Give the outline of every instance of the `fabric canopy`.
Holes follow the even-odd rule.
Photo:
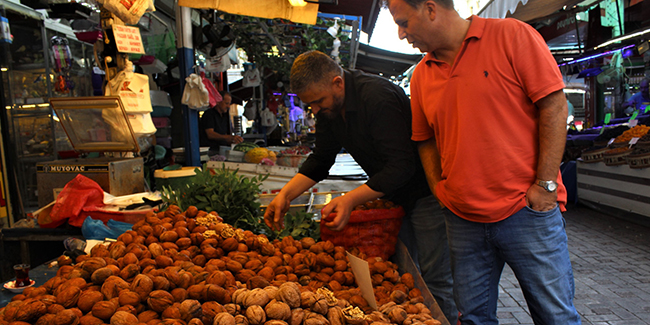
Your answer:
[[[309,3],[304,6],[291,6],[288,0],[178,0],[180,6],[202,9],[214,9],[232,14],[272,19],[273,18],[284,18],[296,23],[301,23],[315,25],[317,20],[318,4]]]
[[[564,6],[571,7],[579,3],[581,0],[493,0],[480,11],[478,16],[485,18],[515,18],[527,22],[531,22],[538,19],[552,14],[562,9]]]

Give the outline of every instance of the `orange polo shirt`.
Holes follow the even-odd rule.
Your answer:
[[[442,163],[442,181],[437,184],[436,195],[455,214],[467,220],[486,223],[503,220],[524,207],[526,192],[535,181],[539,149],[538,132],[539,112],[534,103],[548,95],[564,88],[562,76],[543,38],[529,25],[515,19],[488,19],[472,16],[470,27],[453,66],[436,59],[434,54],[428,53],[415,69],[411,81],[411,103],[413,115],[413,141],[423,141],[435,136]],[[558,169],[558,200],[563,207],[566,202],[566,190],[561,182],[561,176]]]

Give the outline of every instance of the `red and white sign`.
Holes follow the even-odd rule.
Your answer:
[[[122,53],[126,53],[145,54],[141,36],[139,28],[135,27],[117,25],[112,26],[114,38],[117,46],[117,51]]]

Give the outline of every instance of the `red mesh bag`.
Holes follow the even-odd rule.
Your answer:
[[[339,231],[333,231],[328,228],[321,221],[321,240],[325,241],[329,240],[337,246],[342,246],[348,249],[352,247],[357,247],[362,252],[371,257],[380,257],[385,260],[395,253],[395,246],[398,240],[398,236],[405,210],[400,206],[388,209],[353,210],[351,214],[350,220],[343,230]],[[337,215],[332,212],[326,220],[331,220]]]

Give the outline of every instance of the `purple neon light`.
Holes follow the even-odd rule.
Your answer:
[[[608,55],[616,52],[626,50],[626,49],[634,47],[636,45],[629,45],[620,49],[614,50],[609,51],[579,59],[575,60],[565,63],[563,63],[557,66],[563,66],[567,65],[581,62],[595,58]]]

